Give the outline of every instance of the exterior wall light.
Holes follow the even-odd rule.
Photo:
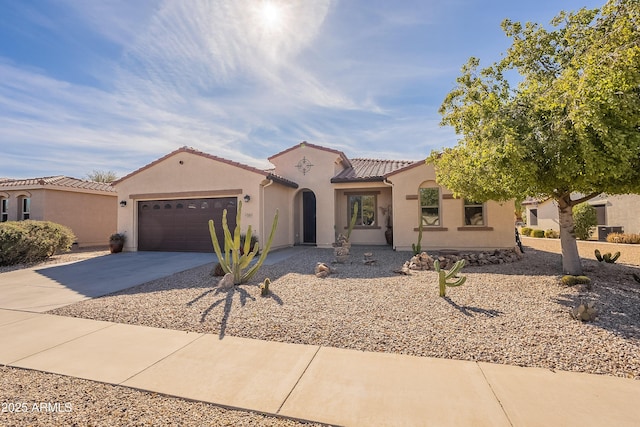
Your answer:
[[[127,201],[125,200],[121,200],[120,202],[120,206],[122,207],[126,207],[127,203]]]
[[[243,201],[248,203],[251,199],[250,195],[246,194],[243,199],[245,200]]]

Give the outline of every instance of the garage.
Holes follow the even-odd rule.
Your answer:
[[[138,201],[138,250],[145,251],[214,252],[208,228],[208,222],[211,218],[216,222],[217,236],[222,246],[224,239],[222,228],[217,226],[222,220],[223,210],[227,209],[227,217],[230,229],[234,230],[237,210],[237,198],[233,197],[224,198],[202,198],[171,200]]]

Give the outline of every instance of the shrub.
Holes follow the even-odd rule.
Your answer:
[[[588,240],[591,236],[593,229],[597,224],[597,216],[596,209],[591,205],[585,202],[573,207],[574,227],[574,232],[577,238],[583,240]]]
[[[533,229],[529,227],[522,227],[521,230],[521,234],[524,236],[530,236]]]
[[[532,229],[531,235],[532,237],[541,238],[545,237],[545,230],[535,229],[533,231]]]
[[[640,244],[640,234],[635,234],[615,233],[611,233],[606,236],[606,241],[612,243],[635,244]]]
[[[549,230],[545,230],[544,235],[545,238],[557,238],[559,237],[559,233],[556,231],[552,229],[547,229]]]
[[[40,261],[48,258],[56,253],[69,250],[75,238],[74,234],[68,227],[48,221],[40,221],[29,220],[25,221],[0,223],[0,265],[10,265]]]

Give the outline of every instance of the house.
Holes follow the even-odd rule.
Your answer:
[[[640,217],[637,213],[640,208],[640,195],[636,194],[613,195],[601,194],[586,202],[596,208],[598,228],[595,236],[600,240],[606,240],[606,235],[612,232],[640,233]],[[525,211],[525,216],[528,226],[534,228],[559,230],[559,221],[557,205],[553,200],[539,201],[532,199],[527,199],[523,204]],[[577,194],[574,199],[582,196]]]
[[[514,247],[514,221],[512,204],[495,202],[477,203],[454,198],[451,192],[436,184],[434,167],[421,161],[407,161],[348,158],[342,151],[303,142],[267,158],[274,168],[263,170],[185,147],[180,148],[114,182],[118,195],[118,230],[129,236],[124,250],[213,251],[207,225],[209,219],[214,219],[219,232],[223,209],[227,209],[229,223],[233,227],[238,205],[242,202],[242,228],[250,225],[262,243],[268,237],[275,211],[279,210],[279,223],[272,247],[276,248],[297,245],[313,245],[324,248],[331,247],[338,233],[346,233],[355,203],[359,206],[356,224],[351,235],[352,244],[385,245],[392,239],[396,250],[410,250],[412,244],[417,242],[420,222],[424,225],[422,247],[426,249],[466,249],[473,250]]]
[[[114,188],[109,183],[101,183],[62,176],[47,177],[26,179],[0,179],[0,221],[45,220],[61,224],[71,228],[77,238],[76,242],[79,247],[106,246],[109,240],[109,235],[116,231],[117,195]]]

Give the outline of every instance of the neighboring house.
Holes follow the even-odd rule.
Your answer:
[[[640,217],[637,213],[640,209],[640,194],[612,195],[602,194],[586,202],[595,207],[597,215],[598,231],[594,236],[601,240],[605,239],[607,234],[613,231],[621,231],[627,233],[640,233]],[[541,202],[533,199],[529,199],[522,203],[525,208],[527,226],[534,228],[559,230],[557,203],[551,199]],[[576,195],[576,199],[582,195]]]
[[[121,206],[118,210],[118,230],[128,235],[125,250],[213,251],[207,225],[208,219],[214,219],[218,232],[223,209],[228,209],[228,221],[234,226],[238,202],[242,201],[242,231],[250,224],[263,244],[269,234],[275,211],[279,209],[279,224],[273,243],[274,248],[305,244],[326,248],[331,246],[338,233],[346,233],[355,203],[359,204],[356,225],[350,238],[353,244],[387,245],[387,224],[392,225],[394,249],[409,250],[418,239],[419,225],[422,220],[424,233],[422,244],[423,249],[486,249],[514,247],[514,220],[512,203],[466,203],[461,199],[455,199],[450,191],[437,185],[433,167],[422,160],[415,162],[389,160],[349,159],[340,151],[303,142],[268,158],[275,168],[262,170],[198,151],[184,146],[114,182]]]
[[[41,220],[47,220],[67,226],[72,229],[77,238],[76,242],[79,247],[104,246],[108,245],[109,237],[116,229],[117,195],[113,187],[109,184],[83,180],[61,176],[26,179],[0,179],[0,221]]]

